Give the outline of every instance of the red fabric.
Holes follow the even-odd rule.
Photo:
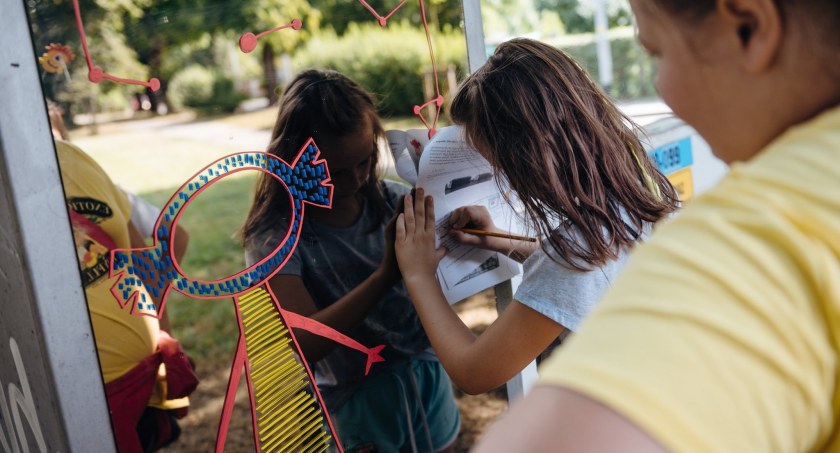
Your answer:
[[[142,448],[137,432],[137,424],[146,408],[155,385],[159,364],[164,363],[166,367],[167,397],[173,399],[188,396],[198,386],[198,379],[178,342],[162,331],[159,340],[158,352],[147,357],[126,373],[105,386],[111,418],[119,453],[142,453]],[[186,415],[186,411],[175,412],[182,417]]]
[[[158,350],[162,355],[162,359],[166,369],[167,393],[167,399],[173,399],[182,398],[190,395],[197,387],[199,381],[187,356],[180,346],[179,342],[170,336],[167,332],[161,331],[159,338]],[[177,418],[181,418],[187,414],[185,413]]]
[[[100,226],[83,215],[78,213],[72,209],[68,209],[69,215],[73,226],[84,231],[89,237],[110,250],[116,249],[117,245],[115,242]]]

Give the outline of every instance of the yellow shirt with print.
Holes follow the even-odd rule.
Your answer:
[[[735,165],[719,185],[687,205],[679,215],[659,228],[648,243],[638,248],[620,277],[581,329],[541,369],[541,382],[569,387],[614,408],[676,452],[784,452],[839,451],[838,426],[840,394],[837,390],[840,341],[840,109],[834,109],[787,132],[748,163]]]
[[[115,380],[130,370],[141,361],[157,351],[159,330],[159,320],[155,317],[131,313],[131,307],[122,308],[110,291],[116,280],[108,278],[110,250],[97,240],[96,231],[87,231],[74,225],[73,231],[102,373],[105,384]],[[110,237],[118,248],[130,248],[128,225],[130,220],[131,206],[126,194],[116,187],[101,167],[85,153],[69,143],[57,141],[56,146],[68,207],[95,224]],[[158,381],[148,405],[166,409],[188,406],[188,399],[166,400],[165,368],[161,365],[158,375]]]
[[[108,383],[126,373],[138,363],[156,351],[160,322],[154,317],[132,315],[130,306],[122,309],[110,290],[116,279],[108,279],[109,249],[96,241],[94,233],[74,228],[74,236],[98,352],[104,380]],[[85,217],[104,231],[119,248],[130,248],[130,240],[127,226],[130,220],[131,206],[125,194],[115,186],[100,166],[81,150],[65,142],[55,142],[57,150],[68,207]]]

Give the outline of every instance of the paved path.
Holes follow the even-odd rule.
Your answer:
[[[188,112],[139,120],[106,123],[100,126],[100,136],[79,137],[79,142],[94,155],[113,176],[131,188],[133,184],[138,185],[132,189],[142,191],[154,188],[162,188],[177,185],[196,171],[216,158],[239,151],[265,151],[270,139],[270,131],[236,125],[219,119],[196,120],[195,115]],[[660,100],[642,100],[619,104],[620,108],[642,126],[671,115],[670,111]],[[135,168],[144,168],[162,160],[169,161],[168,168],[159,168],[152,179],[141,181],[121,174],[125,165]],[[120,140],[134,144],[148,140],[149,148],[144,150],[143,156],[125,152],[116,159],[113,155],[120,152]],[[391,154],[384,148],[380,157],[385,177],[396,178]],[[161,137],[165,138],[165,144],[161,145]]]

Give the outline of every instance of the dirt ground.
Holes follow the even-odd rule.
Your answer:
[[[178,441],[163,451],[170,453],[210,452],[214,450],[220,415],[229,375],[231,357],[212,362],[198,363],[197,370],[202,382],[191,398],[190,414],[180,422],[183,431]],[[506,392],[503,387],[492,392],[480,395],[467,395],[455,388],[455,393],[462,417],[462,426],[455,448],[455,452],[467,452],[488,425],[507,408]],[[254,444],[246,382],[241,382],[236,397],[236,402],[226,440],[225,451],[229,453],[254,452]],[[493,291],[488,290],[454,306],[459,315],[474,332],[480,333],[496,318]]]

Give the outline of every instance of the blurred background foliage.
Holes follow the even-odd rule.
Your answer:
[[[108,83],[96,85],[87,82],[87,70],[75,23],[71,0],[31,1],[27,3],[37,52],[52,43],[67,44],[76,55],[66,74],[43,74],[45,95],[61,104],[68,122],[96,119],[96,114],[122,111],[125,115],[162,114],[189,108],[204,113],[233,112],[244,99],[261,98],[274,105],[286,81],[303,67],[328,67],[344,72],[378,96],[384,116],[410,116],[412,107],[428,100],[431,66],[418,2],[406,2],[383,28],[357,0],[243,0],[233,3],[222,0],[79,0],[93,62],[109,73],[132,79],[160,78],[161,88],[157,93],[137,86]],[[568,51],[597,78],[592,0],[481,0],[488,53],[497,44],[516,35],[545,40]],[[648,79],[654,64],[635,43],[627,0],[608,0],[608,12],[611,31],[614,74],[610,94],[620,100],[655,95]],[[427,0],[425,7],[436,58],[441,91],[446,98],[468,71],[461,5],[459,0]],[[254,51],[246,55],[236,45],[242,32],[257,33],[292,21],[299,18],[304,25],[299,31],[288,29],[262,37]],[[372,0],[368,3],[384,16],[398,3],[393,0]]]

